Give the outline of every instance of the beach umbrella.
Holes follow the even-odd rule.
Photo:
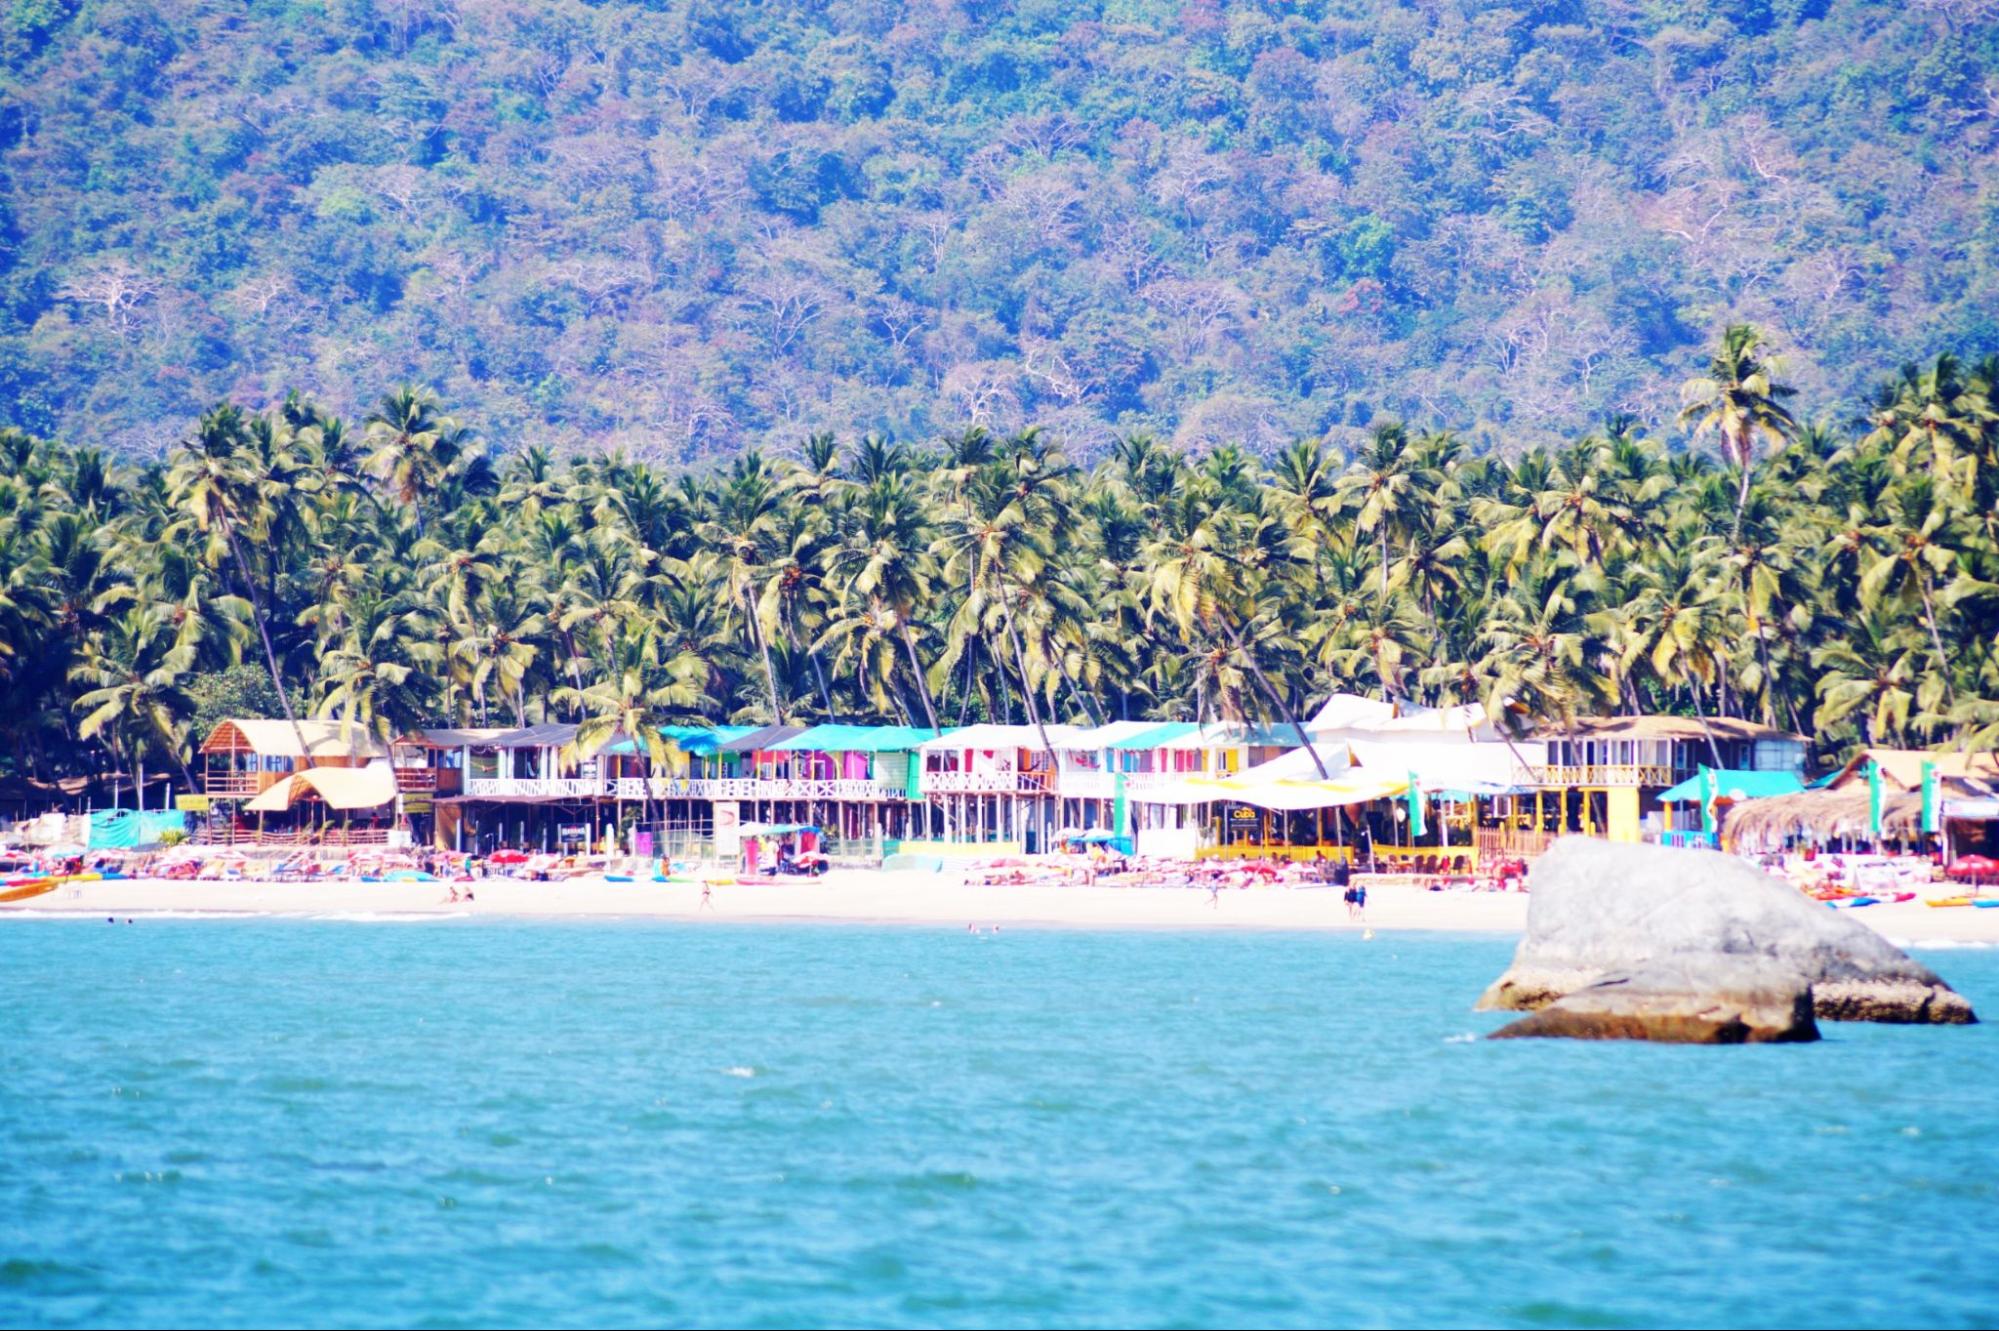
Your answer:
[[[1949,873],[1954,877],[1979,879],[1999,877],[1999,861],[1982,855],[1977,854],[1960,857],[1949,866]]]
[[[511,849],[501,849],[488,857],[489,862],[502,865],[513,865],[525,863],[530,858],[526,853]]]

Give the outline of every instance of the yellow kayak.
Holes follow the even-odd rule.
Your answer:
[[[1972,905],[1972,898],[1968,896],[1956,896],[1946,898],[1928,899],[1925,904],[1931,907],[1964,907]]]
[[[0,892],[0,903],[16,902],[33,898],[52,891],[65,880],[58,878],[52,878]]]

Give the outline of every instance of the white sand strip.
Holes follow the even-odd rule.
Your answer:
[[[399,917],[641,917],[695,922],[814,921],[1098,928],[1187,928],[1433,930],[1520,933],[1529,897],[1514,893],[1425,891],[1414,887],[1371,888],[1365,921],[1352,920],[1337,889],[1270,887],[1223,890],[1213,898],[1205,888],[1135,888],[1064,886],[969,886],[952,873],[835,871],[822,879],[716,885],[706,906],[699,884],[616,883],[586,879],[541,883],[496,878],[473,882],[474,902],[451,902],[446,883],[372,883],[172,882],[144,879],[76,884],[25,902],[0,907],[0,917],[185,913]],[[1896,941],[1999,944],[1999,910],[1927,907],[1921,901],[1863,908],[1852,915]]]

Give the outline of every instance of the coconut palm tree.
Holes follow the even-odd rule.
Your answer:
[[[1736,505],[1736,527],[1746,504],[1760,444],[1779,450],[1797,431],[1797,423],[1782,403],[1795,394],[1795,389],[1777,382],[1778,362],[1764,354],[1764,335],[1751,324],[1729,324],[1705,374],[1682,383],[1680,424],[1691,428],[1696,440],[1712,432],[1718,436],[1725,460],[1737,469],[1739,477]]]
[[[136,780],[139,808],[144,809],[144,755],[149,752],[164,755],[179,768],[190,791],[196,786],[184,756],[186,726],[196,709],[184,686],[197,658],[194,646],[173,631],[163,617],[151,608],[134,608],[101,627],[88,641],[81,659],[70,671],[71,681],[87,687],[75,699],[74,708],[84,715],[76,733],[84,741],[106,735],[115,758],[129,756],[137,765]]]

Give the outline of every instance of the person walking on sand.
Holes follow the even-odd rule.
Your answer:
[[[712,881],[703,880],[699,905],[701,909],[712,909]]]
[[[1366,908],[1367,890],[1364,885],[1357,885],[1354,889],[1354,897],[1357,916],[1360,921],[1366,923]]]

